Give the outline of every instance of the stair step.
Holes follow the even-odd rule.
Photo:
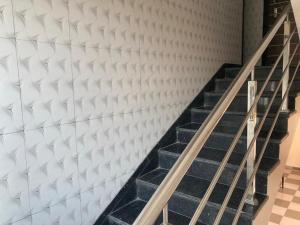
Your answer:
[[[212,180],[218,168],[226,153],[225,151],[215,149],[206,147],[202,149],[187,174],[193,176],[203,179],[208,180]],[[187,145],[179,143],[175,143],[159,150],[159,164],[161,168],[170,169],[175,163]],[[259,169],[257,177],[257,192],[264,194],[267,194],[267,179],[269,172],[278,164],[278,159],[263,158],[262,162]],[[244,155],[237,153],[233,153],[229,160],[223,173],[220,178],[219,183],[230,185],[242,160]],[[246,188],[246,172],[244,171],[238,183],[238,187],[242,188]]]
[[[222,124],[218,124],[214,130],[212,134],[216,134],[225,136],[226,137],[234,137],[237,132],[239,128],[239,126],[233,126],[229,127],[225,125],[225,126]],[[177,128],[177,131],[182,132],[184,131],[194,133],[200,128],[201,124],[197,123],[190,123],[186,124]],[[270,141],[276,143],[280,144],[282,141],[282,139],[286,137],[286,133],[282,132],[276,132],[274,131],[271,136]],[[266,138],[268,131],[261,131],[259,136],[258,139],[264,141],[265,137]],[[246,132],[244,129],[244,132],[242,136],[241,135],[241,139],[246,139]],[[182,142],[185,143],[189,143],[187,142]]]
[[[215,82],[215,92],[219,92],[224,93],[224,92],[230,85],[233,81],[233,79],[229,78],[225,78],[223,79],[216,79]],[[267,93],[274,93],[274,92],[278,85],[279,81],[277,80],[270,80],[268,83],[264,92]],[[294,83],[291,88],[290,92],[295,95],[297,93],[300,91],[300,80],[295,80]],[[242,87],[240,91],[240,93],[247,93],[248,89],[248,86],[246,82]],[[261,89],[265,81],[259,80],[258,81],[258,90],[262,90]]]
[[[199,112],[211,112],[213,110],[214,106],[202,106],[198,107],[195,107],[191,109],[192,111]],[[247,111],[236,110],[238,111],[232,111],[228,110],[224,113],[226,114],[233,115],[237,115],[244,116],[245,118],[246,112]],[[281,112],[280,115],[281,116],[284,118],[288,119],[290,115],[293,111],[288,111],[290,112]],[[269,113],[266,117],[273,118],[276,116],[276,113],[270,112]],[[264,113],[265,112],[258,112],[257,115],[258,117],[262,117]]]
[[[231,104],[228,109],[230,111],[247,111],[247,94],[239,93],[235,98]],[[211,107],[216,105],[221,97],[222,97],[223,93],[221,93],[210,91],[212,92],[205,92],[204,95],[204,102],[203,106],[208,107],[206,106],[211,106]],[[272,96],[268,94],[264,94],[259,100],[257,106],[257,111],[260,112],[265,112],[267,107],[271,100]],[[277,95],[274,100],[273,104],[270,111],[273,112],[277,112],[282,101],[281,95]],[[293,110],[295,107],[295,98],[291,96],[290,95],[289,102],[289,109]]]
[[[109,216],[109,225],[129,225],[133,224],[133,223],[140,213],[145,206],[147,202],[138,199],[131,202],[113,213]],[[189,224],[190,218],[184,216],[173,212],[169,210],[169,222],[173,225],[187,225]],[[155,223],[155,225],[161,225],[162,223],[162,214]],[[205,225],[205,224],[198,222],[197,225]]]
[[[263,79],[265,80],[271,70],[272,66],[260,66],[255,68],[255,78],[258,79],[262,80]],[[242,67],[234,67],[232,68],[226,68],[225,71],[225,76],[229,78],[234,78],[240,72],[241,68]],[[272,77],[273,80],[277,80],[281,79],[282,75],[282,68],[276,68]],[[290,74],[293,74],[295,67],[290,66]],[[296,79],[300,79],[300,73],[298,70],[296,77]]]
[[[222,126],[218,126],[213,132],[205,144],[205,147],[208,147],[227,151],[236,133],[229,129],[225,130],[220,130],[227,128]],[[189,143],[192,138],[201,125],[196,123],[189,123],[179,127],[177,127],[177,141],[185,144]],[[279,146],[282,141],[286,136],[286,133],[281,133],[273,132],[270,140],[266,150],[265,157],[278,159],[279,155]],[[242,153],[247,150],[246,136],[242,135],[238,142],[234,152]],[[257,151],[260,151],[265,141],[266,133],[262,131],[259,136],[257,140]]]
[[[246,112],[242,112],[226,111],[226,112],[223,116],[220,122],[220,124],[227,124],[230,126],[234,126],[236,127],[241,125],[245,118],[246,114]],[[192,108],[191,111],[191,122],[194,123],[199,123],[199,124],[203,123],[206,118],[207,118],[213,107],[200,107],[198,108]],[[279,117],[274,130],[276,131],[283,132],[287,132],[288,128],[288,117],[291,113],[288,113],[282,112]],[[269,113],[266,118],[264,127],[262,129],[267,131],[272,124],[274,120],[275,114]],[[263,113],[258,113],[257,115],[258,121],[257,120],[258,124],[263,116]]]
[[[200,159],[205,160],[211,163],[218,164],[222,161],[226,153],[225,151],[206,147],[204,147],[201,151],[197,157],[198,161]],[[186,148],[187,144],[177,143],[175,143],[161,149],[160,148],[159,153],[176,155],[178,158],[185,148]],[[275,164],[277,164],[278,160],[270,158],[264,157],[261,164],[259,168],[259,172],[264,173],[266,173],[272,170]],[[234,168],[238,168],[243,158],[244,154],[236,153],[234,152],[230,158],[228,164],[229,167]]]
[[[192,217],[201,199],[204,195],[210,183],[210,181],[191,176],[185,175],[169,202],[169,209],[175,212],[188,217]],[[161,183],[169,171],[160,168],[150,172],[137,180],[137,186],[138,198],[139,198],[147,202]],[[229,186],[218,183],[212,194],[199,220],[201,222],[209,225],[213,223],[213,221],[228,190]],[[224,224],[231,224],[236,209],[244,192],[243,190],[236,188],[233,194],[233,197],[230,201],[223,217],[222,222]],[[253,216],[258,208],[266,200],[266,196],[257,193],[256,197],[259,203],[258,207],[253,208],[253,207],[247,204],[244,208],[244,212],[241,217],[239,224],[251,224]]]

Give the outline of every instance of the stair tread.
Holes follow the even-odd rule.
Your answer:
[[[209,186],[211,181],[209,181],[199,178],[187,175],[185,175],[176,190],[176,194],[182,195],[186,197],[199,202],[206,192]],[[138,179],[138,181],[145,182],[151,185],[159,186],[168,173],[168,170],[160,168],[158,168],[146,174]],[[214,206],[219,207],[222,203],[228,191],[229,186],[222,184],[217,183],[209,199],[209,204],[216,205]],[[227,208],[232,210],[237,209],[243,194],[245,190],[236,187],[229,202]],[[258,206],[254,208],[254,212],[259,205],[267,198],[261,194],[256,194],[256,198],[259,202]],[[243,210],[247,213],[253,210]],[[246,208],[250,208],[249,204]]]
[[[223,130],[227,127],[225,126],[219,125],[214,129],[213,134],[216,134],[221,135],[234,137],[239,127],[236,127],[236,132],[233,132],[233,130]],[[197,123],[188,123],[184,125],[176,128],[178,129],[176,130],[183,130],[191,132],[195,132],[200,128],[201,124]],[[276,141],[281,142],[281,141],[287,134],[283,132],[277,131],[273,131],[272,135],[271,136],[270,141]],[[267,134],[268,131],[261,130],[260,134],[258,138],[259,139],[266,138]],[[246,138],[245,134],[243,134],[241,138]]]
[[[201,159],[205,160],[214,161],[219,164],[223,159],[227,151],[206,147],[204,147],[201,151],[197,157],[197,159]],[[173,154],[180,155],[186,147],[188,145],[180,143],[179,143],[175,143],[173,144],[160,149],[160,151],[164,151]],[[259,170],[264,172],[268,172],[271,171],[278,162],[278,159],[273,159],[265,157],[264,157],[260,165]],[[244,155],[239,153],[233,152],[228,162],[229,165],[238,168],[242,160]]]
[[[198,106],[200,107],[195,107],[191,109],[192,112],[209,113],[213,110],[214,106]],[[246,116],[247,112],[245,111],[226,111],[225,114],[232,115],[239,115]],[[281,111],[280,116],[282,116],[288,117],[293,111],[290,111],[288,112],[282,112]],[[267,116],[267,117],[272,118],[276,116],[276,113],[272,112],[269,112]],[[260,117],[262,117],[264,114],[264,112],[257,112],[257,116]]]
[[[145,206],[147,202],[137,199],[114,212],[110,215],[111,219],[118,221],[122,221],[123,223],[121,224],[133,224],[133,223],[140,213]],[[190,218],[184,216],[173,212],[169,210],[169,222],[173,225],[185,225],[189,224]],[[162,220],[160,215],[160,218],[156,221],[155,225],[161,225]],[[205,225],[205,224],[198,222],[197,225]]]

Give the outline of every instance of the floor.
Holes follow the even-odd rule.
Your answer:
[[[273,206],[272,213],[270,220],[269,225],[300,225],[300,169],[287,168],[285,176],[286,177],[285,182],[284,189],[280,189],[278,193],[275,201],[275,205]]]

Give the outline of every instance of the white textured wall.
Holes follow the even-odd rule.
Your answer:
[[[262,0],[245,0],[244,2],[245,6],[244,21],[244,48],[243,57],[245,63],[251,56],[252,56],[259,46],[263,38],[263,32],[264,10],[264,1]]]
[[[55,224],[65,225],[92,224],[111,201],[144,158],[187,105],[223,63],[240,63],[241,55],[242,0],[60,0],[0,0],[0,167],[0,224],[28,225]]]
[[[296,99],[296,112],[293,113],[290,119],[291,122],[289,122],[289,130],[291,130],[291,132],[289,132],[289,135],[291,135],[289,149],[289,154],[288,158],[287,163],[288,166],[300,168],[300,121],[300,94]]]

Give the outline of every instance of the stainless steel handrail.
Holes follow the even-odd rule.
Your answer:
[[[239,179],[241,175],[245,165],[246,165],[247,159],[255,142],[259,135],[266,119],[270,111],[274,101],[279,91],[283,81],[284,77],[282,77],[276,88],[272,97],[268,105],[263,117],[260,122],[256,131],[254,137],[251,142],[250,145],[247,150],[246,154],[245,154],[237,172],[234,177],[234,178],[226,195],[218,213],[213,224],[213,225],[217,225],[219,224],[221,220],[226,207],[230,199]],[[300,43],[298,43],[288,64],[283,73],[284,74],[287,70],[295,56],[296,52],[299,48]]]
[[[223,172],[228,161],[234,150],[247,124],[247,120],[248,120],[262,95],[278,64],[280,60],[283,55],[284,51],[287,47],[288,46],[288,42],[287,42],[284,47],[278,58],[272,68],[268,75],[266,80],[263,85],[259,93],[255,98],[253,103],[250,109],[246,115],[240,127],[231,144],[218,168],[218,169],[205,194],[198,206],[194,215],[193,216],[189,225],[194,225],[197,221],[203,210],[205,205],[206,204],[216,185]],[[296,28],[295,28],[289,38],[290,41],[296,31]]]
[[[252,174],[249,180],[246,188],[239,205],[236,212],[235,216],[233,220],[232,225],[236,225],[238,222],[240,215],[242,211],[243,206],[244,206],[247,195],[255,176],[256,175],[260,164],[262,159],[265,152],[271,136],[275,127],[277,121],[281,112],[281,108],[284,103],[284,100],[281,103],[279,108],[276,114],[275,118],[269,131],[261,151],[259,155]],[[300,61],[299,61],[294,72],[293,76],[285,93],[283,99],[285,99],[287,96],[290,90],[298,70],[300,65]]]
[[[255,53],[245,65],[225,92],[207,118],[203,123],[183,152],[159,187],[149,201],[134,223],[134,225],[153,225],[174,192],[197,156],[208,139],[216,126],[238,93],[266,49],[288,15],[291,8],[290,3],[284,10],[269,33],[266,35],[257,51]],[[200,208],[204,208],[206,204],[202,204]],[[208,199],[202,202],[206,202]]]

